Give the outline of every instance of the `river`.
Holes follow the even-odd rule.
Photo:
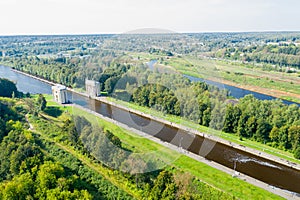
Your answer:
[[[273,100],[278,99],[278,98],[260,93],[251,91],[233,86],[217,82],[200,78],[195,77],[186,75],[183,75],[193,82],[197,82],[199,81],[204,82],[210,85],[213,85],[221,89],[225,89],[229,91],[229,95],[233,97],[238,99],[242,98],[247,95],[251,94],[256,98],[262,100]],[[282,100],[283,103],[287,105],[296,104],[299,106],[300,106],[300,104],[290,101],[286,100]]]
[[[294,192],[300,193],[300,186],[296,183],[300,183],[300,172],[295,169],[255,155],[223,144],[218,142],[214,142],[197,135],[192,134],[186,130],[182,130],[173,126],[130,112],[109,104],[88,98],[72,92],[68,92],[69,97],[73,103],[77,104],[120,122],[136,129],[141,130],[146,133],[162,140],[183,148],[198,155],[202,155],[207,159],[221,164],[229,168],[233,169],[236,162],[236,170],[257,179],[274,186],[280,188]],[[24,92],[39,93],[49,93],[51,90],[50,85],[44,83],[33,79],[33,78],[13,72],[9,67],[0,67],[0,77],[4,77],[16,81],[19,89]],[[208,145],[212,146],[207,152],[203,151],[203,146]]]
[[[278,98],[260,93],[244,89],[229,85],[218,82],[200,78],[187,75],[182,75],[185,77],[189,79],[190,81],[195,82],[204,82],[210,85],[216,86],[217,87],[221,89],[225,89],[229,91],[229,95],[237,99],[243,98],[245,96],[251,94],[256,98],[262,100],[273,100],[278,99]],[[153,60],[147,63],[147,64],[150,70],[154,71],[155,67],[154,66],[157,61],[155,60]],[[300,104],[290,101],[286,100],[282,100],[283,103],[287,105],[295,104],[299,106],[300,106]]]

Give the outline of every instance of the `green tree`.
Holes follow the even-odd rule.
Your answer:
[[[45,98],[42,94],[39,94],[37,101],[37,103],[39,110],[43,111],[46,107],[47,103],[46,99]]]
[[[175,183],[172,172],[167,171],[162,171],[157,178],[154,183],[154,185],[150,193],[149,198],[149,199],[153,200],[168,199],[175,199],[175,196],[177,192],[177,186],[173,183]]]
[[[202,121],[202,125],[207,126],[208,128],[211,118],[211,110],[209,106],[203,113]]]
[[[300,147],[300,126],[296,125],[292,126],[288,129],[288,135],[290,142],[291,140],[292,145],[292,149],[295,150],[299,147]]]
[[[15,83],[12,82],[7,79],[0,78],[0,96],[7,97],[12,97],[12,96],[14,93],[17,97],[16,93],[17,95],[18,93]]]
[[[257,122],[257,129],[255,134],[254,137],[257,141],[262,142],[268,142],[269,140],[269,135],[272,128],[270,124],[263,119],[258,119]]]
[[[57,179],[63,175],[64,171],[63,167],[60,165],[56,163],[50,162],[45,162],[40,168],[37,174],[36,180],[38,185],[35,197],[41,199],[45,199],[47,196],[47,191],[51,189],[53,189],[57,187]]]
[[[300,147],[298,147],[294,152],[294,156],[296,159],[300,159]]]
[[[1,199],[6,200],[10,200],[29,199],[33,199],[34,189],[34,184],[33,177],[28,173],[24,174],[23,174],[20,176],[13,178],[13,180],[9,182],[3,184],[0,190],[0,193],[2,193],[2,195],[0,195]]]

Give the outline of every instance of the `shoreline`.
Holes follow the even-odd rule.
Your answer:
[[[55,83],[44,79],[36,76],[34,76],[28,73],[14,69],[10,67],[12,71],[18,73],[32,78],[48,84],[53,86],[57,84],[59,83]]]
[[[300,95],[294,93],[286,92],[274,89],[270,89],[262,88],[258,86],[243,85],[235,83],[234,82],[222,79],[216,81],[216,80],[212,78],[208,78],[207,80],[218,82],[224,84],[241,89],[242,89],[257,93],[262,94],[276,98],[282,100],[288,101],[293,103],[300,104]],[[291,100],[282,97],[285,97],[281,95],[287,95],[288,97],[297,98],[299,99],[299,102],[294,101],[293,99]],[[252,88],[257,88],[257,90],[256,90]],[[275,95],[277,94],[282,94],[280,95]]]

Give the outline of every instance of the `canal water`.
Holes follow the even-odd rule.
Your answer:
[[[117,121],[148,134],[167,142],[204,157],[209,160],[214,161],[227,167],[233,169],[236,164],[236,171],[243,173],[276,187],[298,193],[300,193],[300,185],[295,183],[300,183],[300,171],[254,155],[208,139],[197,135],[192,134],[184,130],[179,129],[170,125],[164,124],[155,120],[121,109],[111,105],[76,94],[68,94],[73,96],[73,102]]]
[[[297,170],[257,156],[205,138],[163,123],[139,115],[108,104],[81,96],[81,95],[69,92],[68,95],[73,103],[77,104],[120,122],[141,131],[158,138],[164,141],[180,147],[186,150],[202,156],[209,160],[214,161],[232,169],[236,166],[235,170],[243,173],[276,187],[291,191],[292,192],[300,193],[300,172]],[[4,77],[16,81],[20,90],[24,92],[43,93],[49,93],[50,89],[50,86],[44,83],[12,71],[6,67],[0,67],[0,77]],[[23,82],[27,84],[27,88],[24,88]]]
[[[18,91],[20,91],[24,93],[27,93],[28,92],[32,94],[50,94],[52,93],[51,88],[52,87],[48,84],[29,77],[25,75],[12,71],[11,68],[5,66],[1,66],[0,64],[0,78],[5,78],[10,80],[16,83],[16,84]]]

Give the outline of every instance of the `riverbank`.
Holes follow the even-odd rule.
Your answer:
[[[220,82],[220,83],[235,87],[253,92],[259,93],[283,100],[290,101],[296,103],[300,103],[300,95],[298,94],[287,92],[274,89],[264,88],[256,86],[244,85],[236,83],[235,83],[232,81],[225,80],[223,79],[219,79],[217,80],[213,78],[208,78],[208,80]]]
[[[193,61],[201,66],[206,66],[205,70],[209,71],[203,71],[203,68],[199,68],[189,67],[185,66],[185,64],[190,64],[184,62],[177,59],[175,65],[174,61],[166,64],[160,64],[156,63],[151,67],[155,66],[159,68],[170,68],[176,71],[181,74],[195,77],[196,78],[204,78],[199,76],[199,74],[204,75],[206,80],[211,81],[245,90],[269,96],[274,98],[278,98],[282,100],[289,101],[300,104],[300,93],[287,92],[286,86],[281,89],[283,90],[275,89],[279,87],[278,86],[274,88],[274,82],[278,81],[277,84],[290,84],[288,88],[294,87],[293,84],[296,85],[299,83],[295,81],[290,81],[284,80],[284,82],[281,82],[274,78],[274,76],[268,75],[269,76],[258,74],[255,76],[247,73],[249,71],[243,71],[243,75],[238,76],[238,75],[233,76],[228,74],[234,74],[233,72],[240,73],[234,68],[227,68],[229,67],[223,69],[223,65],[218,64],[216,68],[218,72],[210,71],[212,66],[208,67],[209,64],[202,61]],[[258,80],[263,81],[262,84],[256,85],[260,82],[249,79],[240,79],[244,76],[247,78],[251,77]],[[218,75],[217,78],[209,75],[214,75],[214,74]],[[247,82],[253,84],[246,84]],[[220,74],[223,73],[223,76]],[[264,84],[269,83],[266,85]]]

